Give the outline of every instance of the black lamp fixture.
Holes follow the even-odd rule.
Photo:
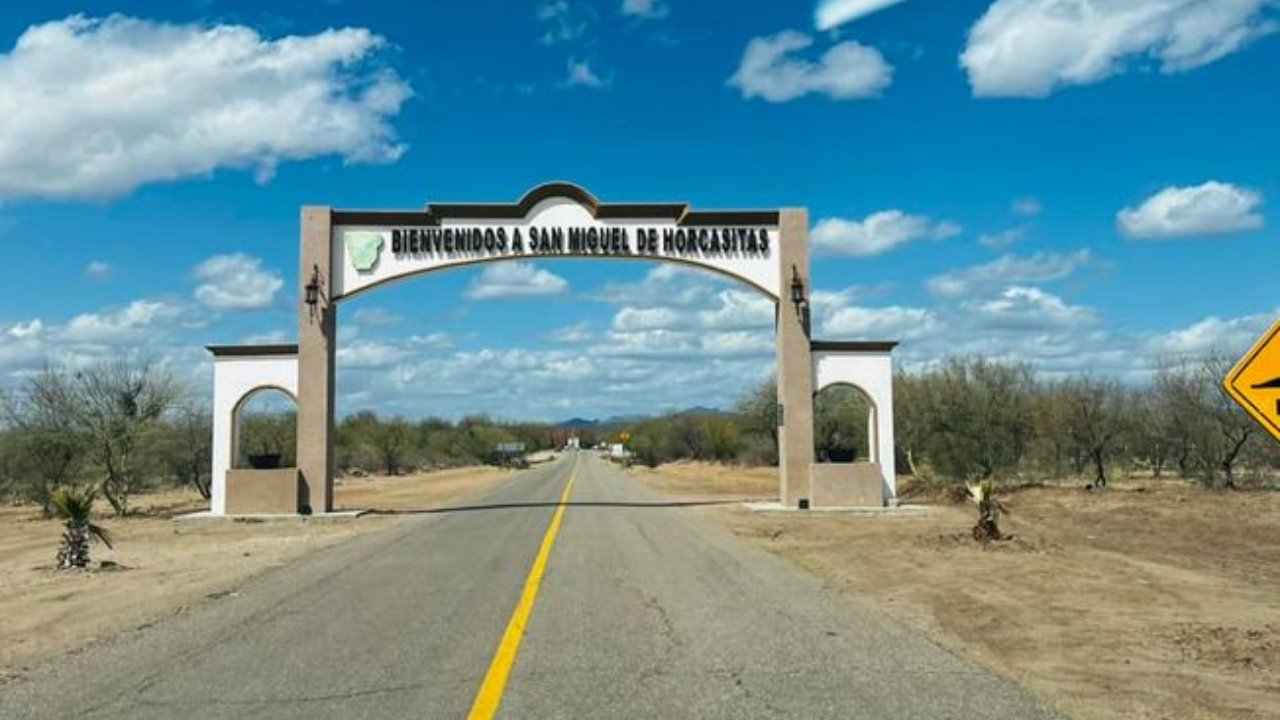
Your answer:
[[[791,299],[796,309],[797,315],[800,320],[806,334],[810,332],[809,304],[803,279],[799,275],[797,267],[793,263],[793,277],[790,285]]]
[[[313,308],[317,305],[319,300],[320,282],[318,266],[313,266],[313,273],[311,278],[305,288],[305,303]]]
[[[799,275],[797,267],[793,264],[793,277],[790,285],[791,295],[791,300],[799,312],[807,303],[804,283]]]

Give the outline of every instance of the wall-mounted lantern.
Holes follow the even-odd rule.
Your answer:
[[[311,278],[305,288],[305,303],[314,309],[319,300],[320,284],[320,280],[318,266],[313,266],[313,273]]]

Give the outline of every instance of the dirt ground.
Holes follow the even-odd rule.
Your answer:
[[[305,554],[360,534],[376,531],[405,520],[403,516],[369,514],[356,520],[332,522],[288,521],[260,523],[228,522],[175,522],[172,517],[208,507],[193,491],[173,491],[134,498],[139,514],[122,520],[104,516],[100,523],[110,531],[116,548],[91,547],[94,568],[86,571],[57,571],[52,569],[61,533],[59,522],[43,519],[34,507],[0,507],[0,681],[33,664],[126,629],[136,627],[231,591],[268,569],[292,562]],[[334,505],[340,508],[410,510],[437,507],[503,482],[512,473],[491,468],[465,468],[406,476],[337,480]],[[100,561],[115,562],[116,568],[98,568]]]
[[[796,562],[850,595],[930,634],[939,643],[1027,686],[1075,718],[1280,718],[1280,492],[1203,492],[1179,482],[1128,481],[1099,493],[1076,488],[1038,488],[1010,492],[1003,496],[1009,511],[1001,528],[1015,538],[982,551],[972,539],[973,508],[940,503],[929,514],[908,516],[753,513],[736,504],[702,509],[735,531]],[[733,469],[684,463],[635,473],[637,478],[672,496],[698,499],[776,497],[776,470]]]

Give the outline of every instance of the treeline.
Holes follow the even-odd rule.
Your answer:
[[[920,372],[900,372],[895,378],[895,427],[898,472],[940,484],[987,479],[1066,480],[1103,486],[1114,477],[1140,472],[1157,477],[1173,475],[1214,487],[1273,482],[1280,467],[1280,443],[1276,443],[1224,393],[1221,384],[1230,364],[1219,356],[1160,364],[1146,383],[1131,386],[1106,377],[1077,376],[1053,379],[1038,377],[1029,365],[952,357]],[[57,488],[93,485],[118,514],[127,514],[134,494],[162,487],[190,486],[208,498],[211,439],[210,411],[157,367],[120,360],[78,370],[50,368],[29,377],[0,399],[0,500],[33,502],[47,509]],[[336,458],[340,474],[397,473],[493,461],[498,445],[522,442],[527,452],[563,447],[573,435],[586,447],[619,441],[625,431],[635,461],[652,465],[683,459],[762,465],[777,463],[777,401],[772,382],[744,396],[730,412],[681,413],[623,425],[569,429],[537,423],[505,423],[477,414],[460,420],[384,418],[366,410],[343,418],[336,427]],[[869,458],[867,424],[870,406],[858,390],[837,386],[816,396],[814,456],[820,460],[845,461]],[[294,412],[249,413],[242,421],[240,466],[261,455],[286,466],[294,464],[296,421]]]
[[[48,368],[30,377],[0,399],[0,417],[5,422],[0,433],[0,498],[36,503],[49,513],[54,492],[60,488],[92,486],[120,516],[128,513],[133,495],[163,485],[193,485],[208,497],[211,433],[208,410],[191,400],[165,371],[147,364],[119,360],[76,370]]]
[[[1058,480],[1078,479],[1093,486],[1105,486],[1113,477],[1142,472],[1157,478],[1174,475],[1212,487],[1234,487],[1241,482],[1272,483],[1280,466],[1280,446],[1225,393],[1221,383],[1232,365],[1221,356],[1161,362],[1147,383],[1129,386],[1114,379],[1083,375],[1054,379],[1040,378],[1028,364],[995,362],[979,357],[953,357],[920,372],[899,372],[894,379],[896,460],[899,471],[936,484],[987,479]],[[776,388],[769,382],[741,400],[733,414],[693,417],[674,416],[645,423],[632,431],[635,459],[651,465],[683,458],[748,463],[776,463]],[[819,460],[844,461],[869,458],[867,427],[870,406],[859,391],[838,386],[820,392],[815,401],[815,455]]]
[[[1225,393],[1222,383],[1232,364],[1222,356],[1160,362],[1148,382],[1134,386],[1106,378],[1078,376],[1052,380],[1038,379],[1027,365],[952,358],[926,373],[898,375],[895,384],[896,439],[905,470],[923,478],[970,479],[1018,477],[1031,480],[1079,478],[1096,486],[1105,486],[1113,476],[1142,472],[1157,478],[1172,474],[1213,487],[1234,487],[1242,481],[1269,482],[1280,465],[1280,446]]]
[[[50,367],[27,378],[0,397],[0,501],[35,503],[49,513],[54,492],[60,488],[94,488],[119,516],[128,514],[135,494],[163,488],[188,487],[209,498],[212,432],[210,409],[195,393],[183,389],[167,372],[148,363],[119,360],[76,370]],[[413,421],[361,412],[345,417],[336,427],[335,453],[340,474],[396,473],[489,462],[499,443],[523,443],[528,453],[567,442],[569,432],[534,423],[504,423],[479,414],[453,422],[437,419]],[[272,465],[293,466],[296,452],[296,412],[290,411],[243,412],[240,433],[240,455],[232,465],[246,468],[252,459],[270,458]],[[589,430],[586,440],[596,442],[598,433]]]

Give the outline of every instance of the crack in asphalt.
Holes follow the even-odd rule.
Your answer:
[[[767,711],[774,717],[783,718],[788,717],[788,713],[783,709],[772,703],[768,697],[755,692],[747,684],[743,677],[745,669],[740,667],[732,667],[725,669],[716,669],[708,670],[704,675],[719,680],[727,680],[733,689],[740,693],[745,700]]]
[[[657,597],[643,592],[638,588],[631,585],[631,589],[639,595],[645,608],[653,613],[657,618],[660,626],[657,633],[658,637],[664,642],[664,648],[660,657],[648,668],[641,672],[638,680],[641,684],[646,683],[664,674],[664,670],[674,659],[683,643],[677,634],[674,626],[666,609],[662,606]]]

